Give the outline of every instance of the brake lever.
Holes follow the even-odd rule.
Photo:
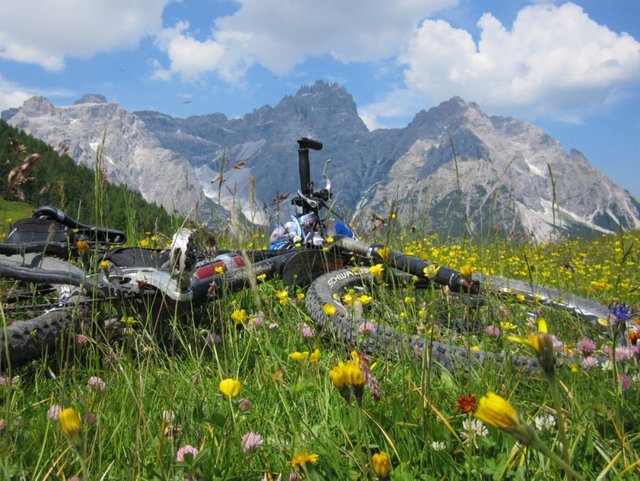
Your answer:
[[[304,195],[300,189],[298,189],[297,192],[298,196],[304,200],[313,210],[317,210],[319,209],[319,205],[318,201],[312,199]]]

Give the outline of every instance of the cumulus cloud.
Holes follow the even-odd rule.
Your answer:
[[[233,81],[242,77],[251,66],[258,64],[277,74],[289,73],[298,64],[313,56],[329,55],[342,62],[365,62],[394,57],[409,38],[420,20],[443,8],[457,4],[458,0],[396,0],[391,7],[387,0],[370,0],[365,3],[351,0],[299,0],[288,2],[277,0],[239,0],[240,8],[229,16],[218,18],[214,23],[210,37],[205,40],[198,40],[187,32],[182,23],[166,30],[159,38],[158,44],[165,50],[169,58],[169,67],[158,71],[161,77],[174,74],[192,78],[206,72],[214,71],[227,80]],[[209,52],[212,58],[207,62],[197,63],[188,58],[194,52]]]
[[[590,19],[580,7],[569,2],[559,7],[551,5],[534,5],[521,9],[510,30],[490,14],[483,14],[478,23],[480,34],[477,44],[468,32],[455,28],[442,20],[424,20],[398,60],[405,66],[406,95],[420,93],[426,98],[443,100],[455,95],[478,102],[484,108],[505,112],[517,110],[535,116],[549,115],[558,117],[579,112],[606,102],[620,89],[640,81],[640,43],[627,34],[614,32]]]
[[[140,38],[161,29],[161,17],[164,7],[171,0],[24,0],[18,1],[0,0],[0,58],[21,62],[37,64],[48,70],[59,70],[63,68],[66,57],[87,57],[98,52],[104,52],[119,48],[136,46]]]
[[[6,80],[0,74],[0,111],[20,106],[26,100],[34,94],[29,92],[24,89]]]

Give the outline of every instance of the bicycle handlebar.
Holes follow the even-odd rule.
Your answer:
[[[103,228],[80,223],[69,216],[63,211],[56,207],[46,205],[38,208],[34,211],[33,218],[45,218],[54,220],[72,229],[78,229],[91,240],[96,242],[112,244],[122,244],[126,242],[126,233],[115,229]]]

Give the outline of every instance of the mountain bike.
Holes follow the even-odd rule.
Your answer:
[[[310,138],[298,139],[298,164],[300,188],[291,201],[297,213],[272,232],[270,249],[213,253],[197,246],[193,229],[178,229],[168,250],[122,246],[127,240],[123,232],[79,223],[57,208],[46,206],[36,209],[32,218],[19,221],[0,248],[0,279],[2,283],[2,329],[0,333],[0,367],[12,368],[54,351],[64,335],[92,328],[106,333],[109,321],[120,318],[132,310],[144,314],[161,329],[172,324],[168,320],[255,285],[256,279],[280,279],[284,284],[305,287],[307,314],[325,334],[341,344],[372,354],[426,359],[450,370],[494,363],[531,371],[536,368],[535,357],[513,354],[503,344],[492,351],[478,349],[473,343],[484,335],[486,327],[499,321],[529,323],[543,315],[556,325],[568,322],[580,331],[567,333],[574,342],[579,335],[609,335],[622,344],[631,320],[618,321],[608,307],[564,291],[489,275],[471,275],[393,250],[389,246],[362,242],[331,208],[331,183],[327,174],[328,160],[323,171],[324,187],[315,191],[311,176],[309,150],[321,151],[323,144]]]

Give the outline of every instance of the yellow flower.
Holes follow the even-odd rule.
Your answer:
[[[464,264],[460,269],[460,273],[461,273],[463,277],[467,278],[471,278],[473,273],[473,267],[468,264]]]
[[[435,278],[437,274],[441,267],[434,264],[431,264],[429,265],[423,269],[423,273],[426,277],[431,278]]]
[[[363,294],[358,297],[358,301],[363,305],[366,305],[371,303],[372,301],[372,297],[365,294]]]
[[[330,236],[329,236],[325,238],[325,242],[328,243],[332,243],[334,242],[334,238]]]
[[[256,279],[259,283],[260,282],[266,281],[265,280],[267,276],[264,272],[263,274],[256,275]]]
[[[223,274],[225,270],[225,269],[224,265],[219,265],[214,268],[215,273],[219,275]]]
[[[555,368],[555,355],[552,337],[547,334],[547,323],[542,317],[538,321],[538,333],[530,333],[526,339],[518,336],[507,336],[507,339],[516,342],[528,345],[534,349],[539,363],[545,375],[549,376],[553,376]]]
[[[236,397],[240,394],[242,386],[241,381],[231,378],[226,378],[220,382],[219,386],[219,390],[227,399],[231,399]]]
[[[235,323],[236,324],[240,324],[244,322],[248,317],[246,310],[242,309],[235,309],[231,314],[231,318]]]
[[[306,351],[301,353],[296,351],[289,354],[289,358],[296,361],[302,361],[306,360],[309,356],[309,352]]]
[[[293,457],[291,464],[292,467],[303,466],[309,463],[315,463],[320,456],[317,454],[312,454],[304,452],[306,453],[299,454]]]
[[[280,303],[280,304],[285,305],[288,299],[288,291],[284,290],[280,290],[276,292],[276,296]]]
[[[299,300],[303,300],[305,297],[305,293],[301,291],[296,294],[296,298]]]
[[[89,246],[88,242],[85,240],[77,240],[75,246],[76,244],[76,248],[81,251],[85,251],[88,250]]]
[[[528,424],[522,423],[516,410],[508,401],[496,394],[490,392],[479,400],[474,416],[483,423],[487,425],[504,431],[512,435],[522,444],[527,446],[537,441],[535,431]]]
[[[512,428],[520,424],[520,419],[516,410],[508,401],[496,394],[490,392],[479,400],[477,409],[474,414],[477,419],[489,426],[500,429],[507,429]]]
[[[102,260],[100,263],[100,267],[104,270],[110,269],[109,268],[110,264],[108,260]]]
[[[369,272],[373,274],[377,277],[381,277],[384,270],[384,266],[381,264],[378,264],[374,265],[369,268]]]
[[[345,305],[350,306],[354,303],[355,300],[352,294],[348,293],[342,297],[342,301]]]
[[[377,476],[382,479],[388,479],[391,469],[391,465],[389,455],[385,452],[380,452],[373,454],[372,459],[373,470],[376,475]]]
[[[346,366],[344,362],[340,361],[334,368],[330,370],[329,374],[330,378],[333,383],[338,389],[342,389],[348,386],[349,380],[348,375],[346,371]]]
[[[386,262],[388,261],[391,255],[391,249],[387,246],[382,248],[377,249],[377,252],[378,256]]]
[[[358,363],[354,361],[349,361],[346,365],[345,370],[347,379],[349,384],[353,386],[361,386],[365,383],[364,375]]]
[[[66,408],[59,413],[58,418],[60,424],[62,429],[65,434],[71,437],[77,436],[81,430],[81,418],[79,413],[75,409],[71,408]]]
[[[321,352],[320,350],[316,348],[309,356],[308,361],[309,359],[309,362],[313,363],[317,362],[320,358],[321,356]]]
[[[506,331],[507,330],[512,330],[518,327],[517,326],[517,325],[507,321],[501,321],[500,324],[501,329]]]
[[[326,304],[323,305],[323,309],[324,313],[328,316],[332,316],[335,315],[336,311],[336,309],[335,305],[326,303],[328,304]]]

